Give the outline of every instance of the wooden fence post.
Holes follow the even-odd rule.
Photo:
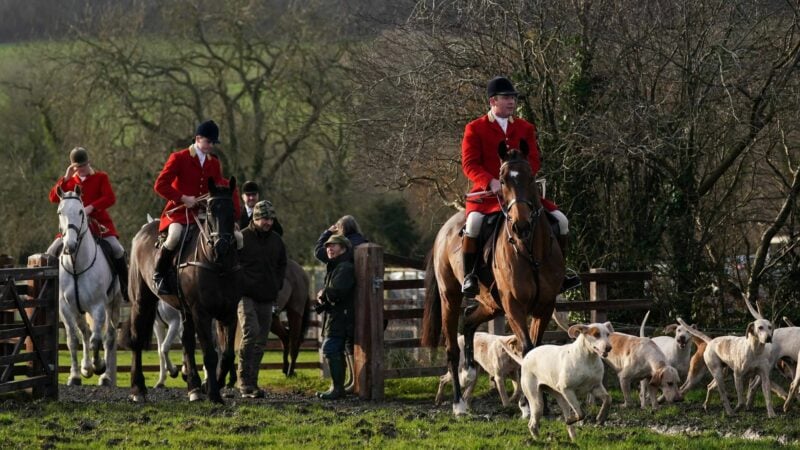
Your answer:
[[[377,244],[367,243],[357,247],[355,251],[356,288],[355,363],[356,380],[355,390],[361,399],[368,400],[383,400],[384,396],[384,330],[383,319],[384,297],[383,281],[384,275],[383,248]]]
[[[58,287],[58,277],[46,281],[34,280],[28,280],[28,294],[31,299],[41,298],[47,301],[46,306],[25,310],[34,326],[51,325],[54,332],[41,336],[38,340],[39,348],[46,360],[54,362],[49,366],[51,377],[50,383],[44,385],[38,384],[32,388],[32,397],[37,398],[45,397],[53,399],[58,399],[58,328],[59,318],[57,297]],[[53,266],[57,266],[57,260],[51,255],[45,253],[29,255],[27,266],[32,268]],[[44,372],[38,357],[30,363],[31,373],[40,373]],[[29,337],[26,341],[26,351],[31,353],[35,351],[33,341]],[[47,292],[42,292],[43,288]]]
[[[607,301],[607,284],[604,282],[591,281],[589,285],[589,301]],[[603,323],[607,321],[607,314],[605,310],[599,310],[593,309],[591,313],[591,322],[596,323]],[[606,272],[605,268],[590,268],[590,273]]]

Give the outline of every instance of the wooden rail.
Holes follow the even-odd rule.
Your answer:
[[[385,351],[391,349],[411,349],[420,347],[420,338],[385,339],[383,331],[387,321],[415,319],[422,319],[424,309],[419,307],[386,309],[385,292],[393,290],[420,289],[424,288],[424,280],[419,279],[405,280],[384,280],[384,266],[401,266],[424,270],[424,262],[384,254],[382,248],[375,244],[365,244],[356,248],[355,255],[357,286],[355,344],[356,391],[362,399],[380,400],[384,399],[384,383],[386,379],[432,376],[442,375],[448,369],[444,366],[385,369],[384,363]],[[591,311],[592,322],[605,322],[608,310],[643,309],[652,307],[652,300],[647,298],[619,299],[607,299],[608,284],[623,282],[644,282],[652,279],[652,272],[607,272],[602,269],[593,269],[589,272],[580,274],[582,281],[589,286],[589,301],[578,301],[558,302],[555,309],[559,311]],[[544,341],[567,341],[567,334],[562,331],[546,331]]]

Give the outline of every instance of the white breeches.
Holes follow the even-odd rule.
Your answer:
[[[484,218],[484,214],[472,211],[468,216],[466,220],[465,235],[472,238],[477,238],[479,235],[482,223]],[[559,229],[561,235],[567,235],[569,231],[568,226],[569,222],[566,216],[559,210],[555,210],[550,212],[558,221]]]
[[[181,240],[184,228],[184,225],[179,223],[171,223],[168,228],[167,235],[163,245],[167,250],[175,250],[178,246]],[[243,238],[241,232],[237,230],[234,230],[234,234],[237,244],[237,249],[243,249]]]

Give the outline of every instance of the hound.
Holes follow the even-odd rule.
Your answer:
[[[502,343],[506,342],[509,346],[513,346],[516,339],[514,335],[506,336],[500,336],[482,332],[476,332],[474,336],[474,357],[479,366],[488,374],[493,381],[498,392],[503,406],[508,406],[513,402],[517,401],[521,395],[521,390],[519,384],[519,365],[503,348]],[[464,389],[462,397],[468,404],[471,399],[473,390],[477,381],[477,374],[470,377],[464,366],[464,338],[462,334],[458,339],[461,354],[459,367],[460,381]],[[449,371],[441,377],[436,397],[436,405],[440,405],[444,395],[444,386],[452,381],[452,376]],[[510,378],[515,389],[510,399],[505,388],[505,378]]]
[[[664,333],[669,334],[674,333],[674,337],[666,335],[650,338],[665,355],[667,363],[677,370],[680,378],[685,380],[684,384],[678,389],[681,397],[692,387],[700,381],[707,371],[702,356],[705,349],[705,342],[695,337],[683,326],[679,324],[670,324],[664,328]],[[640,330],[640,337],[645,338],[644,328],[650,313],[648,310],[643,320]],[[692,342],[697,346],[697,351],[692,356]],[[690,326],[696,328],[695,324]],[[664,398],[659,398],[660,402]]]
[[[569,328],[568,335],[576,341],[563,346],[551,345],[542,345],[534,348],[522,358],[512,346],[504,342],[503,347],[521,367],[520,383],[526,399],[520,401],[520,408],[524,418],[529,416],[528,428],[533,437],[537,437],[544,406],[542,390],[547,389],[554,394],[563,413],[570,439],[574,442],[576,435],[573,424],[584,419],[585,415],[578,400],[582,396],[590,394],[602,400],[602,406],[596,419],[599,424],[604,423],[611,403],[611,397],[602,384],[604,369],[601,357],[606,356],[611,350],[609,335],[614,331],[610,321],[603,324],[575,325]]]
[[[769,418],[776,417],[772,406],[769,374],[771,367],[771,343],[774,325],[769,321],[762,318],[748,324],[745,336],[723,336],[712,339],[698,330],[689,328],[690,333],[706,341],[707,345],[704,355],[705,362],[714,379],[708,386],[705,408],[707,406],[708,398],[715,384],[719,392],[725,412],[730,416],[734,415],[734,411],[730,405],[725,388],[723,376],[723,369],[726,365],[733,371],[735,386],[737,393],[737,404],[735,411],[739,410],[746,405],[744,395],[744,384],[746,379],[754,375],[760,375],[762,382],[762,388]],[[679,317],[678,321],[681,325],[688,326]]]
[[[613,332],[610,337],[612,351],[604,359],[617,373],[624,398],[624,407],[630,407],[632,403],[630,384],[635,381],[640,381],[640,400],[641,408],[645,408],[649,398],[652,409],[658,409],[658,391],[660,387],[666,401],[670,403],[683,400],[678,388],[680,378],[676,369],[668,363],[665,355],[651,339],[638,337],[622,333]]]

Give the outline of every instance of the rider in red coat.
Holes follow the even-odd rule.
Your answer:
[[[175,294],[174,287],[165,282],[173,256],[179,244],[185,225],[194,221],[194,209],[197,204],[197,198],[208,193],[208,180],[212,178],[217,185],[227,185],[227,180],[223,179],[221,164],[217,156],[211,153],[219,138],[219,129],[214,121],[209,120],[200,124],[195,132],[195,141],[190,147],[171,154],[155,182],[154,191],[166,199],[167,203],[160,217],[159,232],[167,232],[167,236],[160,250],[154,274],[154,278],[159,294]],[[233,197],[236,220],[240,213],[238,193]],[[241,244],[241,234],[237,231],[237,242]]]
[[[110,244],[112,250],[113,264],[119,278],[123,297],[127,300],[127,279],[128,273],[124,249],[118,239],[118,233],[107,209],[115,204],[116,198],[107,173],[92,168],[87,150],[81,147],[76,147],[70,153],[70,163],[64,176],[60,177],[49,193],[49,200],[53,203],[60,203],[58,192],[59,187],[63,191],[74,191],[79,186],[81,190],[81,197],[86,213],[89,218],[89,228],[93,236],[101,238]],[[60,234],[48,249],[46,253],[56,256],[60,254],[62,243]]]
[[[539,171],[541,164],[535,126],[521,118],[512,116],[515,109],[518,94],[509,80],[503,77],[496,77],[488,82],[487,92],[491,109],[486,115],[472,121],[466,126],[462,144],[462,167],[465,174],[473,183],[472,192],[490,191],[496,194],[500,189],[499,174],[501,163],[498,153],[498,145],[504,141],[509,149],[520,147],[520,141],[526,141],[529,148],[528,159],[534,175]],[[462,251],[465,275],[462,291],[466,298],[473,298],[479,291],[477,277],[474,272],[477,258],[477,242],[484,216],[502,211],[496,196],[487,196],[478,201],[467,201],[466,208],[467,219],[462,244]],[[546,199],[542,199],[542,204],[559,222],[560,233],[557,238],[564,254],[567,247],[568,221],[565,215],[559,211],[554,203]],[[575,277],[569,277],[561,289],[576,287],[581,282]]]

